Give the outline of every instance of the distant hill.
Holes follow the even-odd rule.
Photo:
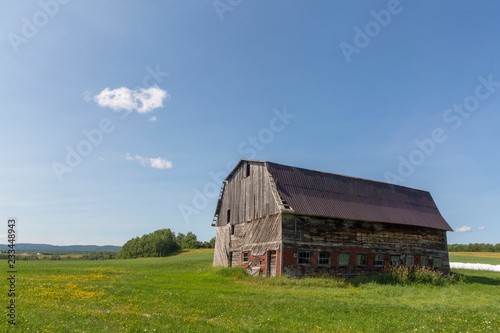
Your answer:
[[[105,245],[106,246],[88,245],[75,245],[61,246],[46,244],[20,243],[15,244],[16,253],[23,250],[27,250],[34,251],[32,250],[47,251],[66,251],[85,252],[108,251],[119,251],[121,248],[121,246]],[[9,249],[7,244],[0,244],[0,251],[4,251]]]

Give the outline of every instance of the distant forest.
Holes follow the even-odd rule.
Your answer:
[[[16,254],[16,260],[101,260],[114,259],[118,253],[115,251],[103,251],[87,252],[83,254],[79,253],[70,253],[62,253],[63,251],[52,251],[50,252],[44,252],[39,254],[35,253],[30,253]],[[0,254],[0,259],[8,259],[9,257],[8,253],[4,252]]]
[[[120,246],[106,245],[102,246],[92,245],[76,245],[62,246],[46,244],[24,243],[18,243],[15,245],[16,251],[20,251],[28,253],[47,252],[53,252],[58,254],[94,252],[99,251],[113,251],[118,252],[121,248]],[[6,251],[10,249],[7,244],[0,244],[0,251]]]
[[[161,229],[152,233],[143,235],[144,236],[134,238],[126,242],[118,253],[115,259],[126,259],[144,257],[162,257],[171,255],[184,249],[214,248],[215,244],[215,237],[208,242],[202,242],[197,240],[197,236],[189,231],[186,235],[180,232],[177,236],[169,229]]]
[[[16,260],[97,260],[124,259],[144,257],[162,257],[171,255],[186,249],[214,248],[215,244],[215,237],[208,241],[203,242],[197,240],[197,236],[190,231],[186,234],[180,233],[176,235],[169,229],[160,229],[152,233],[146,234],[141,237],[136,237],[126,242],[123,247],[115,246],[76,245],[68,246],[57,246],[45,244],[40,244],[22,243],[16,244]],[[0,259],[8,259],[8,245],[0,244]]]
[[[468,244],[452,244],[448,245],[448,251],[451,252],[500,252],[500,243],[494,244],[496,245],[491,244],[479,243],[470,243]]]

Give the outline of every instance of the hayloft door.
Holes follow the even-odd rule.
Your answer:
[[[267,275],[273,277],[277,276],[276,275],[277,265],[277,258],[276,251],[268,251],[267,254]]]

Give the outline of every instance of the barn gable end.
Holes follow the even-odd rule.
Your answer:
[[[271,176],[265,166],[265,162],[245,160],[241,160],[235,168],[228,176],[224,182],[214,219],[214,224],[217,228],[216,235],[216,243],[214,253],[214,266],[228,266],[241,263],[241,251],[249,251],[251,256],[257,256],[261,257],[266,255],[266,251],[270,249],[278,251],[281,244],[281,210],[278,204],[277,192]]]

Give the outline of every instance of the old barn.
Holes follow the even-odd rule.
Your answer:
[[[449,265],[446,231],[453,231],[440,213],[429,192],[391,184],[288,166],[269,162],[242,159],[224,181],[212,225],[216,227],[216,240],[213,266],[243,266],[251,274],[273,276],[283,274],[298,276],[317,274],[353,275],[382,271],[386,266],[405,265],[410,267],[416,265],[433,267],[449,273]]]

